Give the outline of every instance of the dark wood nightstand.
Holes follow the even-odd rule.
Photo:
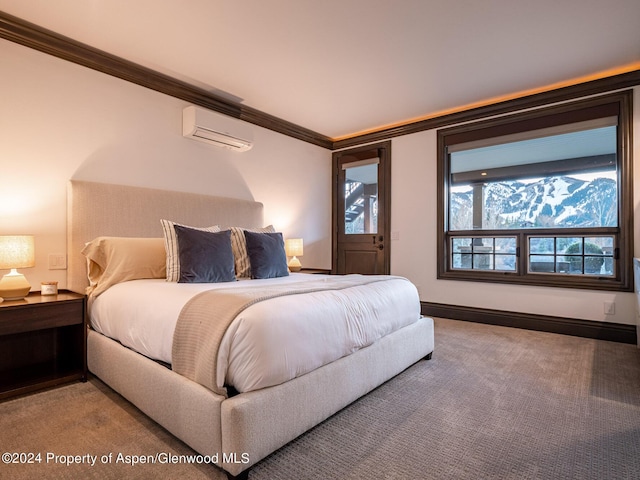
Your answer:
[[[331,274],[331,270],[329,269],[306,268],[305,268],[303,268],[297,273],[316,274]]]
[[[32,292],[24,300],[0,302],[0,399],[76,380],[87,381],[86,348],[86,296],[61,290],[57,295],[41,296],[39,292]]]

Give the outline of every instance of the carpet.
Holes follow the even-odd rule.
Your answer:
[[[255,465],[249,475],[250,480],[357,479],[621,479],[640,479],[640,351],[633,345],[436,318],[435,329],[436,348],[431,361],[421,361]],[[89,380],[0,403],[0,438],[3,452],[42,454],[41,463],[0,465],[0,478],[14,479],[47,478],[138,478],[225,479],[216,466],[186,463],[193,451],[150,420],[96,378]],[[90,461],[89,455],[97,457],[95,466],[84,463],[67,465],[54,461],[45,462],[44,454],[75,455],[78,461]],[[160,452],[177,463],[149,464],[130,464]]]

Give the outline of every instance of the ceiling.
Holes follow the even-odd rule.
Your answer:
[[[187,82],[221,96],[337,140],[354,135],[567,84],[640,69],[640,1],[634,0],[293,0],[47,0],[0,0],[0,10],[81,42]]]

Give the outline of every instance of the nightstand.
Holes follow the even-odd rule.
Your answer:
[[[86,348],[86,296],[61,290],[57,295],[41,296],[39,292],[32,292],[24,300],[12,301],[4,301],[0,303],[0,399],[6,398],[76,380],[87,381]]]
[[[329,269],[306,268],[305,268],[303,268],[297,273],[314,274],[331,274],[331,270]]]

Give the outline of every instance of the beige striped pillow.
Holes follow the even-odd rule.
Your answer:
[[[170,282],[178,282],[180,275],[180,265],[177,238],[174,227],[176,225],[197,230],[212,232],[220,232],[221,228],[217,225],[209,227],[193,227],[184,225],[168,220],[162,219],[161,222],[164,235],[165,248],[166,252],[166,280]]]
[[[275,233],[275,229],[272,224],[262,228],[252,228],[230,227],[231,233],[231,244],[234,255],[236,275],[237,278],[250,278],[251,274],[250,263],[245,239],[244,230],[256,233]]]

